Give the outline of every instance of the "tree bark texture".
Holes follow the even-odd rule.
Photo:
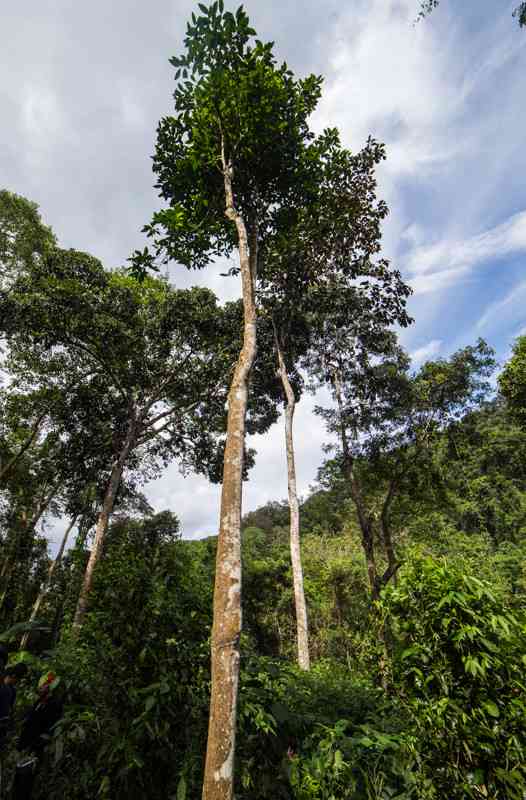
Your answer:
[[[225,216],[236,225],[241,272],[244,315],[243,344],[235,369],[228,397],[228,412],[215,577],[211,653],[211,692],[209,724],[202,800],[232,800],[233,782],[240,652],[239,647],[242,620],[241,615],[241,527],[242,487],[246,414],[250,373],[256,353],[256,311],[254,294],[257,262],[257,226],[250,229],[250,243],[245,221],[235,208],[232,186],[232,165],[226,161],[223,147],[223,167],[226,207]]]
[[[308,670],[310,665],[307,607],[305,597],[300,542],[300,516],[296,477],[293,432],[293,421],[296,403],[293,389],[290,383],[278,336],[274,335],[278,358],[279,372],[286,398],[285,419],[285,436],[287,463],[288,493],[290,516],[290,546],[297,630],[298,663],[301,669]]]
[[[101,511],[98,517],[94,542],[89,558],[79,596],[73,622],[73,630],[78,633],[84,621],[92,588],[95,569],[102,555],[104,543],[117,492],[119,488],[125,464],[130,452],[133,448],[136,436],[136,425],[135,420],[130,420],[129,426],[126,438],[119,456],[112,469],[109,482],[106,490]]]
[[[55,558],[52,562],[49,568],[48,573],[33,606],[29,621],[30,623],[34,622],[38,614],[39,609],[43,601],[49,590],[54,572],[56,568],[60,563],[62,559],[69,535],[76,521],[76,516],[71,519],[70,523],[67,527],[61,542],[60,547]],[[27,647],[31,631],[26,631],[21,640],[20,647],[23,650]]]

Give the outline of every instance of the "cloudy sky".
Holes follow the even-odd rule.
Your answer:
[[[417,365],[429,357],[445,356],[482,335],[496,348],[500,360],[507,358],[513,338],[526,328],[526,111],[524,79],[526,72],[526,34],[510,17],[517,0],[444,0],[430,18],[414,26],[419,0],[284,0],[248,0],[245,6],[261,38],[275,40],[277,53],[299,74],[317,71],[325,76],[325,94],[313,121],[316,130],[337,125],[347,146],[358,150],[369,134],[386,143],[388,157],[380,172],[380,190],[392,212],[384,228],[384,253],[401,269],[415,291],[409,306],[416,323],[402,338]],[[186,21],[195,5],[187,0],[90,0],[32,0],[1,5],[2,47],[0,81],[0,184],[39,203],[44,220],[53,227],[62,245],[90,251],[110,267],[122,265],[131,251],[142,244],[140,230],[157,205],[150,164],[158,118],[170,112],[173,72],[167,58],[180,52]],[[174,465],[146,491],[156,509],[170,508],[180,515],[186,536],[215,533],[218,515],[218,490],[199,478],[182,479]],[[244,510],[286,496],[282,425],[278,425],[264,437],[254,437],[259,459],[246,490]],[[312,414],[313,399],[305,398],[297,414],[297,456],[301,491],[306,494],[320,462],[324,432]],[[219,277],[220,269],[188,275],[174,265],[169,275],[177,284],[206,283],[223,297],[237,295],[236,282]]]

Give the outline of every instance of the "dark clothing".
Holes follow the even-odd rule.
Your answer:
[[[17,764],[14,782],[12,792],[12,800],[31,800],[32,792],[35,779],[35,773],[38,765],[38,761],[34,756]]]
[[[40,698],[32,707],[24,719],[17,749],[30,751],[34,757],[26,758],[17,764],[12,794],[13,800],[31,800],[33,788],[39,765],[39,760],[47,743],[47,737],[51,734],[53,726],[61,718],[63,709],[61,701],[55,697],[49,695]]]
[[[14,686],[2,684],[0,687],[0,750],[2,749],[5,743],[6,735],[10,727],[12,720],[12,713],[16,700],[16,690]]]
[[[62,715],[62,704],[57,698],[49,697],[44,703],[40,699],[31,709],[24,720],[19,742],[18,749],[23,750],[29,750],[34,753],[40,755],[46,746],[47,741],[46,737],[50,735],[52,727],[58,722]]]
[[[0,718],[9,717],[13,709],[16,699],[16,690],[14,686],[13,685],[0,685]]]

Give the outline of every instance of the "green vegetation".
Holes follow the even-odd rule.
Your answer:
[[[405,308],[410,289],[380,253],[381,223],[388,209],[376,196],[375,171],[385,152],[371,139],[360,153],[350,154],[333,128],[315,136],[308,125],[323,86],[319,76],[298,79],[274,58],[273,44],[258,41],[242,8],[232,15],[220,0],[191,18],[183,55],[172,60],[177,79],[174,114],[160,122],[154,166],[165,205],[146,227],[151,247],[132,255],[130,270],[108,270],[90,254],[61,249],[33,203],[6,191],[0,193],[0,315],[2,384],[0,388],[0,642],[30,670],[19,689],[19,708],[34,700],[34,687],[44,671],[59,675],[52,688],[64,708],[37,765],[35,800],[166,800],[210,800],[476,800],[523,800],[526,792],[526,523],[525,337],[520,337],[493,393],[494,351],[482,340],[415,370],[392,329],[411,324]],[[185,540],[176,509],[154,513],[141,489],[171,463],[223,485],[219,537]],[[245,433],[266,433],[284,408],[287,421],[288,496],[241,516],[242,483],[258,455],[246,447]],[[303,392],[323,387],[329,402],[316,410],[331,440],[308,498],[296,497],[292,417]],[[187,267],[205,268],[216,255],[239,254],[240,300],[221,305],[210,289],[178,289],[151,271],[172,258]],[[61,517],[72,543],[49,556],[45,525]],[[14,735],[1,753],[8,782],[18,758]]]

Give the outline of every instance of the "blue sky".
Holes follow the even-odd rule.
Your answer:
[[[406,346],[417,355],[445,355],[480,336],[487,338],[503,359],[508,353],[511,340],[525,324],[526,185],[524,178],[526,163],[526,111],[523,76],[526,59],[526,36],[510,20],[512,4],[489,2],[443,3],[433,15],[416,26],[407,25],[413,3],[377,1],[355,5],[340,22],[338,39],[331,53],[327,95],[321,110],[322,119],[333,117],[349,143],[356,148],[369,132],[386,142],[388,158],[381,171],[380,187],[392,210],[385,229],[385,251],[401,269],[415,290],[410,306],[416,324],[402,336]]]
[[[414,26],[419,0],[351,0],[347,2],[304,0],[249,0],[245,7],[262,38],[275,39],[277,52],[299,73],[318,71],[326,76],[324,96],[313,122],[318,130],[327,125],[340,127],[344,144],[358,150],[370,134],[387,144],[387,159],[379,171],[379,192],[389,203],[390,215],[384,228],[384,251],[416,290],[409,304],[416,323],[402,335],[416,366],[427,358],[444,356],[483,335],[504,361],[515,336],[526,328],[526,88],[526,34],[510,16],[516,2],[485,0],[444,0],[430,17]],[[62,244],[90,251],[110,266],[119,266],[141,241],[140,229],[157,204],[149,162],[158,118],[171,110],[172,71],[167,58],[181,49],[184,25],[194,5],[187,0],[164,0],[154,5],[132,0],[79,4],[64,0],[41,0],[28,5],[11,5],[0,13],[7,66],[0,76],[0,102],[3,146],[0,155],[0,172],[4,186],[37,201],[47,222],[53,226]],[[197,478],[182,479],[175,465],[146,490],[156,508],[170,507],[181,515],[186,536],[214,532],[218,514],[218,490]],[[259,459],[246,490],[245,510],[286,495],[283,431],[280,424],[264,437],[254,437]],[[323,430],[312,414],[314,398],[303,400],[296,417],[300,491],[307,492],[322,457]],[[174,267],[169,274],[179,283],[205,282],[224,297],[237,295],[237,283],[221,279],[219,266],[205,273],[186,275]]]

